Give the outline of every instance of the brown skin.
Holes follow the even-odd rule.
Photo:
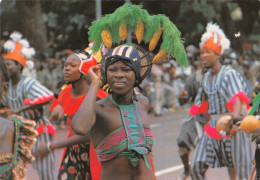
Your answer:
[[[100,71],[101,65],[95,65],[97,66],[91,67],[87,75],[87,78],[90,83],[90,87],[87,95],[78,111],[72,121],[72,128],[77,134],[84,135],[89,134],[94,147],[96,147],[100,141],[106,137],[110,133],[118,128],[122,127],[123,125],[119,109],[111,101],[109,97],[106,97],[96,102],[96,98],[98,90],[102,84],[100,80]],[[134,91],[135,73],[129,67],[120,61],[117,62],[107,67],[107,81],[113,92],[112,97],[119,105],[125,105],[132,104],[134,100],[132,100]],[[143,159],[141,158],[137,167],[132,167],[127,156],[118,156],[108,161],[101,163],[102,167],[101,180],[128,179],[145,180],[149,180],[153,179],[153,173],[151,169],[147,169]],[[142,123],[149,125],[148,114],[148,99],[141,95],[138,95],[137,110]],[[149,163],[151,162],[149,153],[146,157]]]
[[[16,61],[12,60],[8,59],[10,60],[5,60],[6,64],[9,74],[9,76],[11,80],[12,86],[17,86],[21,79],[22,77],[22,73],[21,75],[20,68],[22,67],[21,64],[17,64]]]
[[[64,80],[68,82],[71,82],[77,81],[77,82],[73,83],[72,82],[72,87],[73,91],[71,91],[71,96],[74,98],[78,98],[82,96],[87,93],[89,87],[84,78],[83,78],[79,81],[76,80],[80,79],[81,75],[80,71],[79,70],[80,65],[80,61],[78,57],[76,55],[72,55],[70,56],[69,56],[64,64],[63,72],[64,76]]]
[[[13,151],[14,132],[14,122],[9,120],[4,117],[1,117],[0,115],[0,125],[1,123],[0,130],[0,150],[1,154],[3,154],[12,153]],[[2,100],[2,95],[5,95],[8,89],[8,82],[5,82],[3,77],[5,77],[0,68],[0,104]],[[4,127],[3,125],[4,123]]]
[[[74,98],[78,98],[84,95],[88,92],[89,87],[84,78],[78,81],[76,80],[80,79],[81,74],[79,70],[80,65],[80,61],[78,57],[75,55],[70,55],[66,60],[64,64],[63,72],[64,76],[64,80],[68,82],[72,82],[76,81],[78,82],[72,83],[72,91],[70,92],[72,97]],[[58,149],[62,148],[75,145],[77,144],[90,142],[89,141],[89,135],[83,136],[75,135],[67,139],[63,139],[58,141],[52,141],[50,145],[48,150],[47,144],[42,144],[38,151],[37,151],[36,155],[41,156],[45,156],[49,154],[51,149],[52,150]],[[53,110],[50,117],[52,120],[56,120],[62,117],[63,115],[63,110],[61,106],[57,105]]]

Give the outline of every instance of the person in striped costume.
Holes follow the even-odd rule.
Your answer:
[[[9,90],[6,96],[4,97],[2,102],[3,106],[9,108],[9,112],[20,115],[25,118],[33,120],[36,122],[36,129],[38,133],[37,141],[33,147],[32,152],[35,153],[41,144],[50,142],[55,131],[44,112],[45,110],[44,103],[49,101],[53,97],[53,93],[41,84],[36,80],[22,75],[22,71],[26,64],[26,60],[30,57],[35,54],[34,48],[30,48],[28,40],[22,39],[22,34],[15,32],[10,35],[11,39],[4,43],[4,47],[7,52],[3,57],[7,66],[10,78],[9,86]],[[54,180],[54,174],[53,172],[54,168],[54,154],[52,153],[45,158],[37,157],[33,163],[38,172],[40,180]]]
[[[200,55],[203,67],[208,68],[208,71],[203,78],[194,103],[189,112],[193,116],[206,110],[211,117],[209,121],[205,126],[204,133],[193,154],[190,167],[192,179],[205,179],[206,170],[210,167],[228,167],[230,178],[233,179],[237,178],[241,180],[249,178],[252,165],[251,158],[251,144],[250,137],[245,133],[238,130],[237,126],[233,126],[230,134],[224,137],[218,134],[216,130],[216,123],[219,118],[226,114],[230,114],[235,118],[240,117],[243,102],[247,104],[248,109],[249,99],[246,94],[247,90],[246,85],[241,75],[236,71],[227,66],[222,66],[220,62],[220,57],[224,50],[229,48],[230,42],[218,25],[211,22],[206,26],[206,31],[202,36],[200,46]],[[208,97],[207,102],[202,102],[201,97],[204,92]]]

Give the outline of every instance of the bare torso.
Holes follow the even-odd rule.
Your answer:
[[[131,166],[131,165],[127,156],[119,156],[121,157],[116,157],[115,159],[105,162],[101,163],[102,165],[101,180],[153,180],[153,174],[152,169],[148,169],[145,165],[144,159],[140,158],[139,164],[135,167]],[[151,164],[150,155],[151,154],[147,154],[146,157],[149,163],[150,164]]]
[[[153,174],[152,170],[147,168],[145,165],[144,159],[140,156],[139,164],[135,167],[131,166],[128,156],[117,156],[109,161],[102,162],[102,168],[101,179],[105,180],[116,179],[125,180],[123,179],[130,180],[153,180]],[[102,141],[108,134],[117,129],[123,126],[122,118],[121,117],[120,112],[117,106],[112,103],[109,97],[107,97],[97,102],[96,111],[96,120],[95,124],[92,128],[91,133],[91,141],[96,148],[101,140]],[[148,100],[143,96],[139,96],[137,104],[137,110],[142,123],[148,125],[149,125],[148,114]],[[150,159],[150,154],[147,154],[146,157],[150,165],[151,164]]]
[[[0,130],[0,150],[1,154],[3,154],[12,153],[13,151],[14,133],[15,132],[14,127],[14,122],[10,120],[6,119],[2,117],[0,117],[0,125],[1,123]]]

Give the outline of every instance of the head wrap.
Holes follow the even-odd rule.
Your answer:
[[[141,59],[139,55],[137,50],[133,46],[129,45],[120,45],[112,50],[105,59],[105,74],[106,76],[107,67],[112,64],[120,60],[121,61],[128,66],[134,71],[136,78],[136,86],[141,83]]]
[[[80,72],[86,76],[90,67],[96,65],[97,61],[95,57],[92,54],[91,56],[92,52],[91,49],[85,49],[85,50],[79,53],[74,53],[74,55],[75,55],[80,59],[81,63],[79,68]]]
[[[224,51],[230,47],[230,42],[227,38],[223,31],[217,24],[214,24],[211,22],[207,24],[206,31],[202,36],[201,38],[200,47],[201,49],[205,49],[203,48],[209,49],[213,51],[219,55],[221,55]]]
[[[35,51],[34,48],[30,48],[29,42],[25,39],[22,39],[22,34],[18,32],[13,32],[10,36],[11,39],[5,42],[4,45],[4,49],[7,50],[7,53],[3,55],[3,57],[6,61],[8,59],[16,61],[22,65],[24,67],[26,66],[26,62],[27,58],[30,58],[35,55]]]

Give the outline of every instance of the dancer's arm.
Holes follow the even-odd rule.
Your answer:
[[[86,143],[89,142],[89,135],[85,136],[73,135],[75,136],[69,137],[71,138],[55,141],[53,141],[48,144],[42,144],[36,153],[36,156],[45,156],[49,154],[50,152],[55,150],[58,149],[66,147],[71,146],[82,143]]]
[[[100,64],[90,68],[88,73],[87,76],[90,86],[86,96],[81,105],[79,109],[72,120],[71,126],[75,133],[79,135],[86,135],[91,129],[95,122],[95,116],[96,100],[98,91],[101,85],[100,76],[100,70],[101,66]]]

